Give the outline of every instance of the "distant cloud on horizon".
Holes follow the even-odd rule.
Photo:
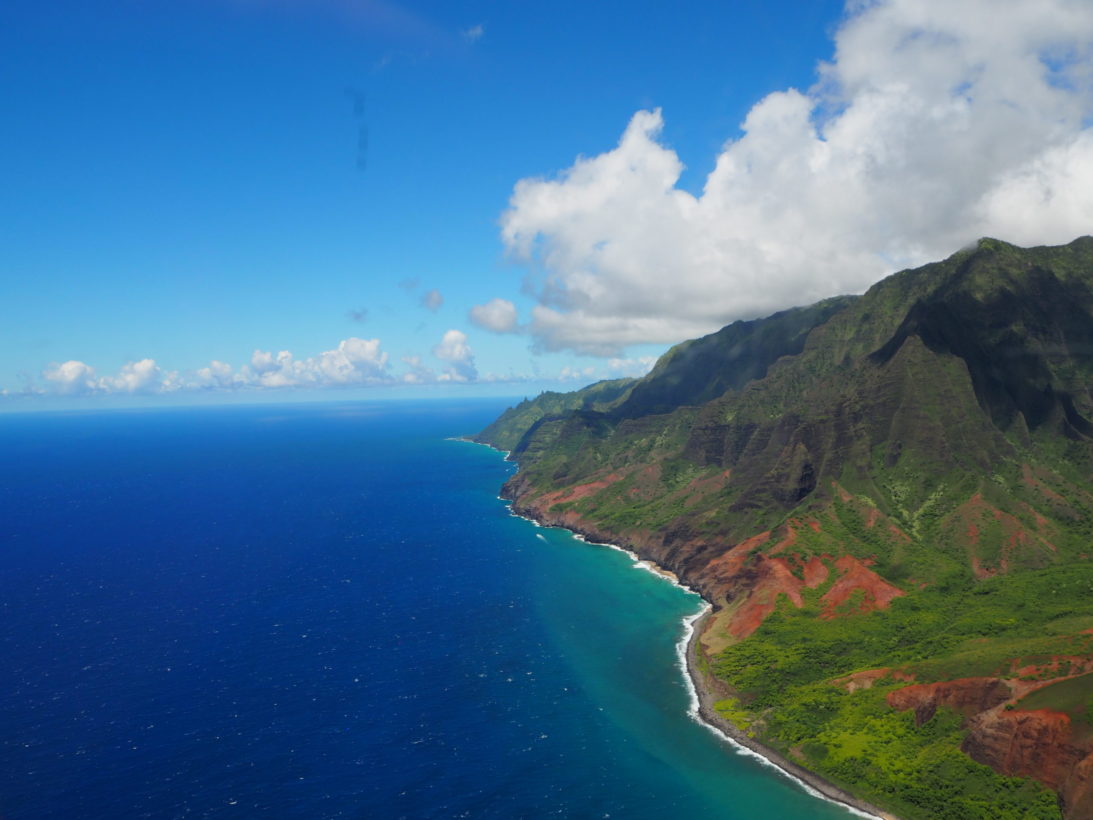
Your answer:
[[[595,376],[594,367],[579,369],[565,366],[554,379],[537,374],[510,374],[479,373],[466,333],[457,329],[448,329],[430,352],[443,365],[439,373],[414,354],[399,357],[405,368],[401,373],[392,372],[390,358],[379,339],[347,338],[334,348],[300,360],[287,350],[276,352],[255,349],[247,363],[237,368],[223,361],[213,360],[207,366],[185,372],[164,370],[151,357],[127,363],[112,375],[99,376],[94,367],[78,360],[51,363],[41,372],[42,384],[30,379],[21,390],[0,390],[1,398],[53,395],[67,397],[120,394],[161,394],[187,392],[395,386],[399,385],[513,383],[536,381],[568,381]]]
[[[456,329],[447,330],[442,339],[432,350],[433,355],[446,363],[445,371],[437,378],[442,381],[451,381],[466,382],[475,381],[478,376],[473,353],[467,342],[466,334]]]

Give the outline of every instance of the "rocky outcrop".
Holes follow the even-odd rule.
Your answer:
[[[938,708],[948,707],[966,716],[967,733],[961,749],[973,759],[1009,776],[1032,777],[1057,792],[1064,816],[1070,820],[1093,818],[1093,734],[1075,729],[1068,714],[1044,709],[1026,710],[1014,708],[1014,701],[1030,689],[1026,682],[989,678],[968,678],[927,684],[915,684],[892,691],[886,697],[888,704],[899,711],[914,709],[916,723],[920,725],[932,718]]]
[[[968,724],[968,734],[961,748],[971,757],[1007,775],[1034,777],[1055,790],[1059,791],[1075,768],[1087,755],[1082,749],[1071,742],[1070,718],[1065,714],[1046,710],[1031,711],[998,709],[985,711],[971,718]]]
[[[962,748],[970,757],[1007,775],[1033,777],[1057,792],[1064,816],[1070,820],[1082,820],[1093,817],[1093,738],[1075,732],[1068,715],[1047,710],[1034,711],[994,709],[973,717],[968,725],[969,731]]]
[[[1060,802],[1064,815],[1069,818],[1086,818],[1093,817],[1093,751],[1079,763],[1072,770],[1063,785],[1060,794]]]
[[[931,719],[939,707],[948,707],[968,717],[975,715],[1002,704],[1011,698],[1012,693],[1005,681],[995,678],[969,678],[926,684],[915,684],[892,691],[886,697],[889,706],[899,711],[914,710],[917,726]]]

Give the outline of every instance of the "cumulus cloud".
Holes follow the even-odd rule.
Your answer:
[[[518,331],[516,306],[510,301],[500,298],[495,298],[484,304],[473,306],[469,312],[469,318],[471,322],[484,329],[497,333],[513,333]]]
[[[55,393],[66,395],[97,393],[166,393],[178,390],[362,386],[392,384],[397,380],[389,373],[389,355],[382,350],[380,340],[351,337],[340,342],[336,348],[299,360],[289,351],[283,350],[275,354],[270,351],[255,350],[247,364],[235,370],[230,364],[217,360],[184,376],[176,371],[165,371],[149,358],[125,364],[116,375],[97,377],[94,368],[78,360],[50,364],[41,374]]]
[[[141,360],[125,364],[115,376],[101,378],[98,383],[99,388],[108,392],[159,392],[168,391],[177,387],[177,374],[163,372],[153,359],[146,358]]]
[[[136,393],[169,392],[183,386],[177,372],[165,372],[150,357],[122,366],[116,375],[96,377],[94,368],[78,360],[50,364],[41,374],[51,384],[56,392],[63,395],[74,395],[92,393]]]
[[[197,370],[194,375],[193,386],[209,388],[229,388],[235,386],[237,382],[237,378],[230,364],[213,359],[208,366]]]
[[[53,363],[48,366],[43,373],[44,378],[53,384],[58,393],[68,395],[78,394],[93,391],[96,387],[93,368],[78,360],[70,360],[62,363]]]
[[[442,294],[436,289],[432,289],[422,294],[420,301],[421,305],[432,312],[436,312],[442,305],[444,300]]]
[[[537,269],[531,331],[540,350],[568,349],[610,357],[637,342],[672,342],[711,331],[729,322],[844,292],[859,292],[891,271],[947,255],[982,234],[1022,244],[1060,243],[1093,229],[1093,5],[1084,0],[885,0],[849,3],[850,13],[836,34],[834,59],[819,66],[817,84],[805,93],[792,88],[770,94],[755,104],[742,125],[742,135],[726,143],[698,196],[677,187],[683,163],[660,139],[663,120],[660,110],[636,112],[615,149],[578,161],[554,178],[518,181],[502,221],[502,238],[511,253]]]
[[[400,359],[409,369],[402,375],[402,381],[408,384],[424,384],[436,381],[436,375],[433,370],[425,365],[419,356],[404,356]]]
[[[241,373],[240,380],[244,383],[267,387],[347,386],[385,383],[390,380],[388,372],[388,354],[382,350],[379,338],[367,340],[353,337],[341,341],[336,348],[302,360],[297,360],[290,351],[284,350],[274,354],[269,351],[254,350],[249,369]]]
[[[475,381],[477,377],[477,371],[472,350],[468,344],[466,334],[456,329],[451,329],[446,332],[439,343],[433,347],[432,352],[435,357],[446,363],[444,370],[438,377],[438,381],[455,381],[462,382]]]

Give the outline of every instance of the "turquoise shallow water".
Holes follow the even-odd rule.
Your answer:
[[[591,698],[608,717],[615,731],[608,743],[619,744],[622,765],[658,784],[659,798],[685,813],[731,818],[840,818],[852,816],[847,810],[815,798],[761,761],[742,753],[688,716],[691,699],[676,648],[684,633],[683,619],[701,609],[702,599],[641,568],[631,557],[617,550],[586,544],[562,529],[540,529],[525,521],[541,538],[535,561],[542,562],[540,586],[536,594],[537,612],[568,663],[572,664]],[[658,816],[659,808],[629,805],[623,816]]]
[[[700,599],[635,566],[629,556],[514,517],[496,493],[513,468],[496,451],[447,438],[478,430],[503,409],[503,402],[479,401],[0,416],[4,515],[0,521],[0,643],[7,669],[0,683],[0,812],[5,818],[236,817],[321,818],[574,817],[783,819],[848,817],[848,811],[810,796],[766,765],[741,755],[688,717],[689,694],[675,654],[685,616],[698,610]]]

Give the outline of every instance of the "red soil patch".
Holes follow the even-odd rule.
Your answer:
[[[867,612],[877,609],[886,609],[892,600],[905,594],[902,590],[887,582],[852,555],[844,555],[835,562],[835,568],[843,573],[828,592],[823,595],[821,599],[826,605],[821,618],[832,618],[838,615],[835,609],[847,603],[857,590],[863,590],[864,596],[858,611]]]
[[[871,688],[876,681],[888,676],[890,671],[887,667],[878,669],[867,670],[851,674],[831,681],[833,685],[841,687],[851,694],[857,691]]]
[[[803,575],[803,580],[806,587],[811,588],[815,588],[821,585],[829,577],[829,572],[828,568],[819,557],[814,556],[802,565]]]
[[[761,555],[755,568],[756,580],[743,604],[733,615],[728,625],[728,632],[738,639],[745,638],[756,630],[765,618],[776,609],[778,596],[785,594],[798,608],[803,607],[803,600],[800,593],[804,583],[794,575],[787,561],[782,558],[769,558]]]
[[[821,524],[814,519],[811,519],[806,522],[813,531],[817,533],[821,532]]]
[[[604,478],[569,488],[545,494],[539,499],[539,503],[545,510],[556,504],[572,502],[586,498],[620,480],[623,476],[619,473],[612,473]]]
[[[979,580],[983,580],[991,577],[997,574],[997,570],[985,568],[981,566],[978,556],[973,556],[971,560],[971,566],[974,576]]]
[[[1069,775],[1089,751],[1073,743],[1070,720],[1066,714],[1049,710],[1010,710],[992,709],[975,716],[969,723],[969,732],[962,746],[963,751],[978,762],[983,763],[1008,776],[1032,776],[1052,789],[1070,792],[1066,785]],[[1073,818],[1089,815],[1068,814]]]
[[[1056,547],[1039,533],[1030,531],[1013,515],[993,506],[984,499],[981,493],[976,493],[956,509],[949,519],[950,532],[963,538],[969,554],[969,559],[974,575],[981,580],[999,572],[1006,573],[1014,560],[1024,556],[1032,556],[1045,550],[1056,551]],[[980,558],[975,554],[986,531],[983,523],[993,521],[1001,528],[1001,541],[997,566],[984,566]],[[1032,513],[1038,528],[1050,527],[1050,522],[1025,504],[1026,509]]]
[[[887,693],[888,706],[898,710],[914,709],[916,722],[920,725],[931,718],[939,706],[950,707],[965,715],[967,733],[960,749],[970,757],[1005,775],[1033,777],[1059,793],[1065,816],[1074,820],[1093,816],[1093,740],[1074,734],[1069,715],[1052,710],[1026,710],[1013,708],[1014,701],[1034,689],[1054,682],[1005,681],[997,678],[967,678],[928,684],[915,684]]]
[[[865,522],[866,527],[872,529],[876,524],[881,516],[880,510],[874,507],[869,507],[866,513]]]
[[[685,497],[684,506],[689,507],[696,503],[704,496],[723,489],[731,475],[731,469],[711,475],[697,477],[691,480],[682,491]],[[657,466],[654,478],[659,479],[661,470]],[[654,485],[649,485],[656,493],[662,489]]]
[[[727,584],[738,576],[751,551],[765,544],[773,534],[769,531],[765,531],[740,542],[707,564],[707,571],[711,573],[716,580],[723,584]]]
[[[1037,684],[1054,682],[1065,678],[1079,675],[1093,670],[1093,658],[1081,656],[1073,656],[1058,655],[1050,657],[1047,662],[1017,666],[1022,659],[1016,658],[1011,661],[1010,668],[1010,674],[1017,677],[1024,677],[1053,675],[1052,680],[1036,681]],[[1066,675],[1062,675],[1062,666],[1065,662],[1069,666]],[[1093,634],[1093,630],[1085,630],[1083,634]]]
[[[798,540],[796,523],[813,527],[813,521],[787,523],[780,533],[781,540],[759,553],[775,537],[771,531],[765,531],[740,542],[707,564],[704,574],[715,587],[720,587],[729,601],[736,599],[725,629],[736,639],[747,638],[776,609],[780,595],[784,595],[798,608],[803,606],[802,589],[819,587],[829,579],[831,572],[828,564],[833,563],[840,576],[831,589],[821,599],[826,605],[822,617],[835,617],[837,608],[845,604],[858,590],[862,590],[862,601],[858,611],[863,612],[887,608],[893,598],[904,595],[903,591],[883,579],[867,567],[873,560],[862,561],[847,554],[836,560],[829,555],[804,557],[799,552],[784,556],[784,551]]]
[[[788,547],[792,546],[798,541],[798,534],[796,528],[791,524],[786,524],[786,533],[781,541],[767,551],[768,555],[775,555],[781,552]]]
[[[1030,514],[1031,514],[1038,528],[1042,529],[1047,529],[1051,527],[1050,523],[1047,518],[1040,513],[1034,508],[1027,504],[1022,504],[1023,508]]]
[[[728,585],[734,580],[743,580],[748,584],[743,599],[729,620],[726,630],[737,639],[742,639],[753,633],[768,615],[775,611],[780,596],[784,595],[798,608],[803,607],[802,588],[816,588],[828,578],[829,571],[821,557],[813,556],[806,561],[801,555],[795,554],[788,557],[772,557],[769,553],[756,555],[754,564],[746,564],[750,550],[767,542],[770,536],[769,531],[742,542],[708,566],[717,572],[717,577]],[[794,569],[799,569],[802,577],[798,577]]]
[[[1066,504],[1065,499],[1059,494],[1049,488],[1033,474],[1033,470],[1030,464],[1024,464],[1022,467],[1022,480],[1025,485],[1037,491],[1046,498],[1055,502]]]
[[[887,678],[898,681],[911,682],[915,680],[914,676],[902,671],[888,668],[881,668],[857,672],[831,681],[833,685],[844,688],[848,693],[870,688],[879,680]]]
[[[914,684],[889,692],[886,696],[886,703],[898,712],[914,708],[916,723],[920,725],[932,718],[938,707],[947,706],[967,716],[971,716],[1000,705],[1011,698],[1011,690],[1005,682],[996,678],[966,678],[925,684]]]

